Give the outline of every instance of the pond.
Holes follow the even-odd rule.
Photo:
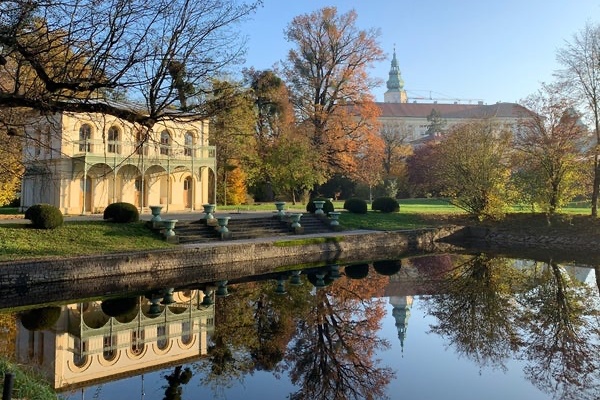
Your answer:
[[[600,399],[600,298],[594,269],[585,265],[561,264],[477,253],[423,255],[399,259],[320,266],[263,275],[191,284],[189,280],[176,287],[130,292],[113,288],[111,295],[46,304],[43,300],[0,315],[4,356],[36,368],[64,399],[140,399],[145,400],[214,398],[231,399],[368,399],[372,398],[411,399]]]

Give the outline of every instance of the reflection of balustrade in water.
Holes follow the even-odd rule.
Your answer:
[[[199,358],[207,353],[207,333],[213,329],[214,319],[214,305],[209,301],[203,301],[203,291],[195,291],[172,293],[172,300],[165,302],[171,293],[163,293],[157,302],[153,296],[137,297],[133,307],[118,316],[109,316],[103,311],[101,301],[75,304],[63,306],[58,322],[51,330],[39,331],[28,331],[20,325],[17,340],[17,355],[19,362],[38,365],[57,390],[83,386],[89,381],[110,380],[112,376],[133,374],[142,369],[158,369],[177,360],[186,361]]]

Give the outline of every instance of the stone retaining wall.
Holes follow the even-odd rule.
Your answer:
[[[545,261],[551,259],[557,262],[575,262],[592,265],[600,263],[600,244],[595,237],[584,234],[566,234],[559,232],[547,232],[541,233],[537,231],[505,229],[473,226],[455,229],[453,234],[446,236],[443,241],[468,248],[472,251],[477,250],[490,252],[514,257],[527,258]]]
[[[172,249],[120,254],[66,258],[62,259],[8,262],[0,263],[0,290],[28,287],[35,285],[62,282],[75,282],[93,279],[117,278],[121,283],[142,278],[146,280],[158,279],[170,275],[181,275],[180,271],[187,269],[205,270],[210,277],[229,272],[234,264],[239,273],[248,275],[267,272],[275,267],[268,260],[276,260],[277,265],[287,262],[296,263],[332,262],[353,258],[392,258],[410,249],[430,250],[438,238],[454,233],[454,228],[448,229],[431,229],[408,231],[351,233],[341,233],[331,237],[324,243],[280,246],[277,242],[302,241],[307,237],[299,237],[283,240],[255,240],[242,243],[238,242],[219,242],[212,245],[180,245]]]
[[[506,229],[479,227],[466,227],[463,233],[463,239],[473,242],[495,246],[501,245],[507,247],[535,247],[539,249],[590,250],[597,251],[600,244],[592,238],[583,235],[579,236],[554,234],[542,234],[523,231],[517,231]]]

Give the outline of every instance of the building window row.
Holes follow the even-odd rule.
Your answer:
[[[107,143],[106,152],[112,154],[121,154],[121,149],[120,143],[123,139],[119,127],[111,126],[107,133]],[[79,130],[79,152],[92,152],[92,127],[88,124],[82,124]],[[171,134],[168,130],[163,130],[160,135],[160,146],[159,155],[172,156],[172,148],[173,142]],[[193,147],[196,143],[194,133],[189,131],[184,134],[184,156],[191,157],[193,152]],[[147,154],[147,150],[143,150],[143,134],[139,133],[136,136],[136,150],[137,154]],[[202,145],[204,141],[204,134],[202,134],[200,141]]]

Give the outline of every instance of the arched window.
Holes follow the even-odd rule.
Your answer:
[[[157,326],[157,345],[158,349],[163,350],[167,348],[168,344],[168,340],[167,329],[166,325],[162,324]]]
[[[87,361],[87,341],[82,341],[80,338],[76,337],[74,341],[74,345],[73,360],[74,366],[81,367],[85,365]]]
[[[183,182],[183,189],[186,190],[190,190],[192,187],[192,181],[191,177],[187,177]]]
[[[103,338],[103,358],[108,361],[112,361],[116,356],[116,344],[117,346],[116,339],[117,339],[116,335],[105,335]]]
[[[194,138],[193,133],[189,132],[186,132],[184,136],[184,144],[185,142],[184,154],[185,156],[190,157],[192,156],[193,147],[194,143]]]
[[[135,355],[139,355],[143,352],[144,348],[144,330],[139,328],[131,331],[131,353]]]
[[[148,148],[146,145],[146,135],[144,131],[140,130],[136,132],[136,144],[135,142],[136,149],[136,153],[139,155],[147,155],[148,153]]]
[[[120,154],[120,147],[119,143],[120,139],[120,132],[118,128],[113,126],[109,128],[107,135],[107,152],[109,153],[113,153]]]
[[[41,153],[42,132],[41,128],[37,127],[34,132],[34,134],[30,137],[34,153],[35,156],[39,156]]]
[[[91,150],[91,142],[90,144],[92,131],[90,124],[82,124],[79,130],[79,151],[82,152],[90,152]]]
[[[160,149],[160,154],[163,155],[170,155],[171,138],[169,132],[165,130],[161,132],[160,143],[161,144]]]
[[[183,321],[182,323],[181,342],[185,345],[189,344],[192,342],[193,336],[192,330],[192,326],[190,321]]]

